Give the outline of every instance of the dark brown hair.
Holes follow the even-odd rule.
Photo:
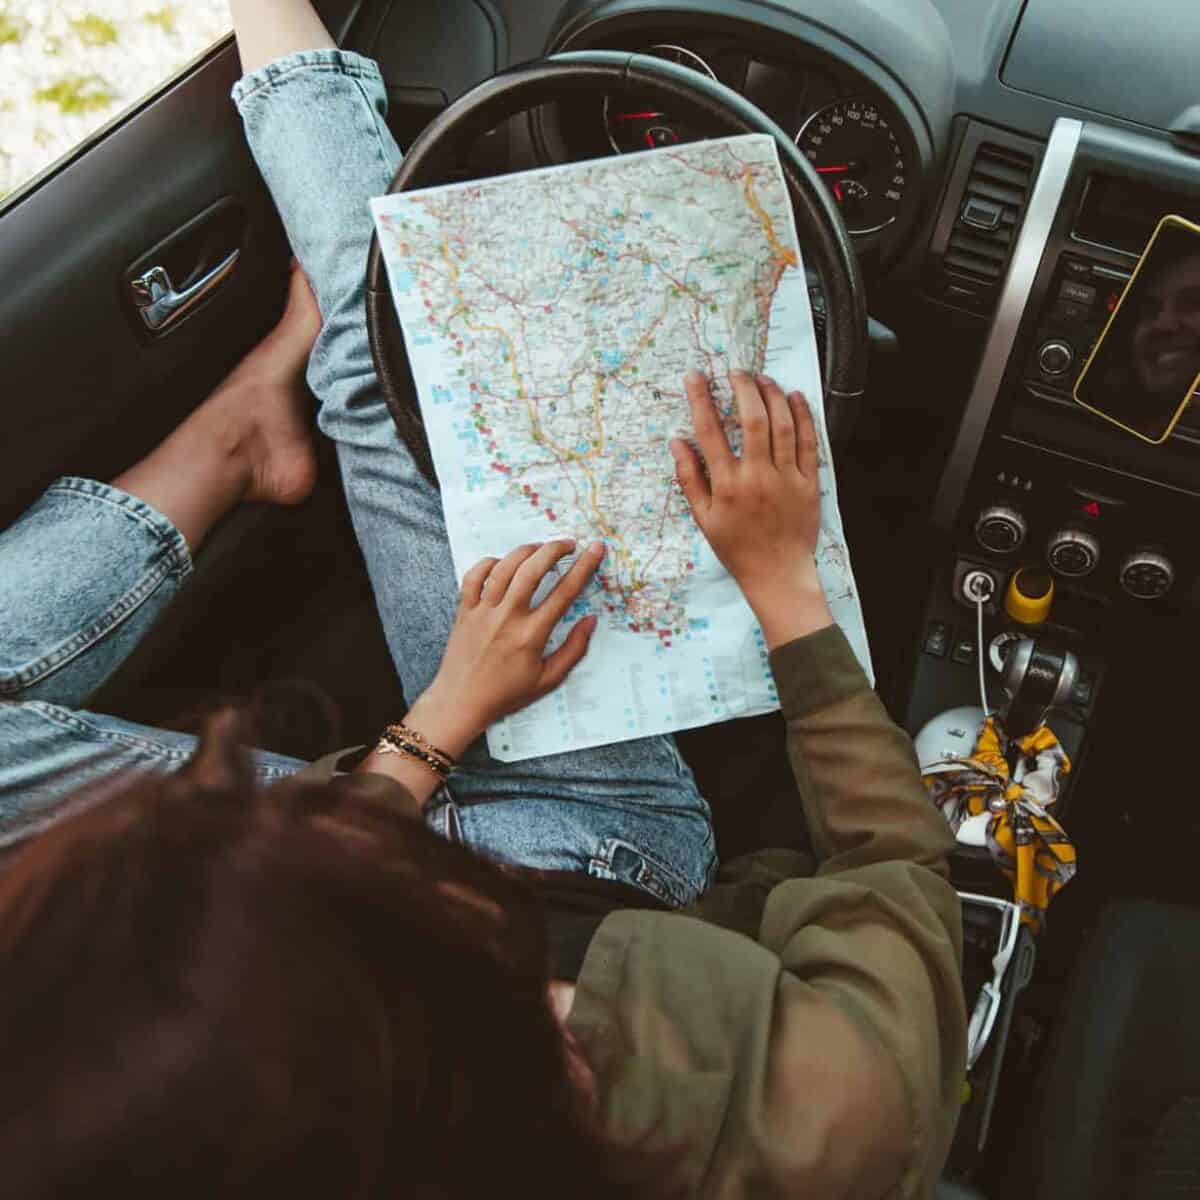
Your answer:
[[[647,1176],[650,1158],[610,1144],[570,1075],[563,1038],[546,1002],[546,949],[539,903],[523,884],[395,811],[382,789],[376,798],[335,783],[288,782],[257,788],[228,718],[220,718],[190,767],[175,776],[142,777],[69,817],[22,850],[0,876],[0,1176],[11,1200],[261,1198],[524,1197],[662,1196]]]

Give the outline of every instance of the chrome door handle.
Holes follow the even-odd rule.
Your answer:
[[[143,275],[130,282],[134,302],[147,327],[154,332],[161,332],[179,320],[215,290],[234,270],[240,257],[240,249],[234,249],[225,259],[193,284],[181,292],[176,290],[167,270],[160,266],[153,267]]]

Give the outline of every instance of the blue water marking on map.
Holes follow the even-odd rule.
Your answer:
[[[467,465],[463,468],[468,493],[484,489],[489,481],[485,477],[483,467]]]
[[[708,618],[690,618],[688,624],[689,629],[696,631],[703,631],[710,628],[710,622]]]
[[[434,340],[432,336],[427,334],[418,334],[413,337],[414,344],[422,346],[432,344]]]
[[[411,271],[398,264],[394,263],[389,265],[389,275],[394,290],[402,294],[411,292],[416,285],[415,277]]]
[[[448,404],[454,402],[454,396],[450,388],[443,385],[438,385],[434,384],[432,388],[432,402],[435,404]]]
[[[610,350],[601,350],[600,357],[601,366],[605,371],[614,372],[620,369],[625,357],[622,351],[609,349]]]

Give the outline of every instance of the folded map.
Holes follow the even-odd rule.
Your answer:
[[[678,730],[776,709],[779,704],[760,629],[734,582],[714,557],[675,483],[669,439],[692,432],[682,377],[693,366],[708,374],[735,445],[736,430],[727,378],[730,368],[764,371],[807,396],[816,418],[821,459],[822,529],[816,559],[832,610],[869,675],[871,666],[862,614],[838,510],[806,277],[775,142],[750,134],[389,196],[373,201],[374,215],[440,484],[452,556],[459,579],[480,557],[503,555],[520,543],[563,537],[607,542],[607,560],[556,636],[587,612],[600,617],[588,655],[558,691],[488,730],[489,750],[498,760],[513,761]]]

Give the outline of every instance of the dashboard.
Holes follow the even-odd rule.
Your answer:
[[[972,571],[991,575],[995,598],[983,617],[988,638],[1007,629],[1001,597],[1022,568],[1035,567],[1054,583],[1054,616],[1046,630],[1076,652],[1082,671],[1065,729],[1072,753],[1079,748],[1101,690],[1111,650],[1155,612],[1200,608],[1200,403],[1161,446],[1148,446],[1084,410],[1070,398],[1074,382],[1158,218],[1170,212],[1200,220],[1200,106],[1194,96],[1192,50],[1200,41],[1200,6],[1193,0],[1103,0],[666,0],[511,0],[517,47],[534,4],[544,16],[535,54],[598,49],[656,54],[717,80],[755,104],[801,149],[829,187],[859,253],[872,316],[896,332],[900,357],[872,378],[866,406],[897,405],[903,419],[929,431],[931,472],[938,480],[929,539],[936,552],[903,720],[914,733],[935,712],[976,701],[977,615],[963,599],[962,582]],[[712,135],[631,96],[550,105],[530,117],[532,152],[544,162],[631,152]]]
[[[1168,211],[1200,216],[1200,108],[1191,97],[1189,50],[1200,37],[1200,7],[1191,0],[1144,0],[1134,23],[1123,0],[701,0],[661,3],[627,0],[566,0],[544,38],[546,53],[603,48],[658,55],[719,81],[755,104],[801,149],[829,187],[860,255],[873,315],[895,328],[909,360],[926,360],[934,383],[924,400],[929,421],[956,429],[933,518],[960,554],[990,564],[1001,587],[1012,565],[1033,555],[1055,572],[1061,591],[1091,604],[1174,603],[1200,596],[1193,530],[1200,515],[1200,419],[1190,415],[1161,449],[1138,444],[1072,403],[1069,391],[1155,220]],[[633,153],[708,135],[633,95],[549,105],[532,119],[534,149],[545,161]]]

